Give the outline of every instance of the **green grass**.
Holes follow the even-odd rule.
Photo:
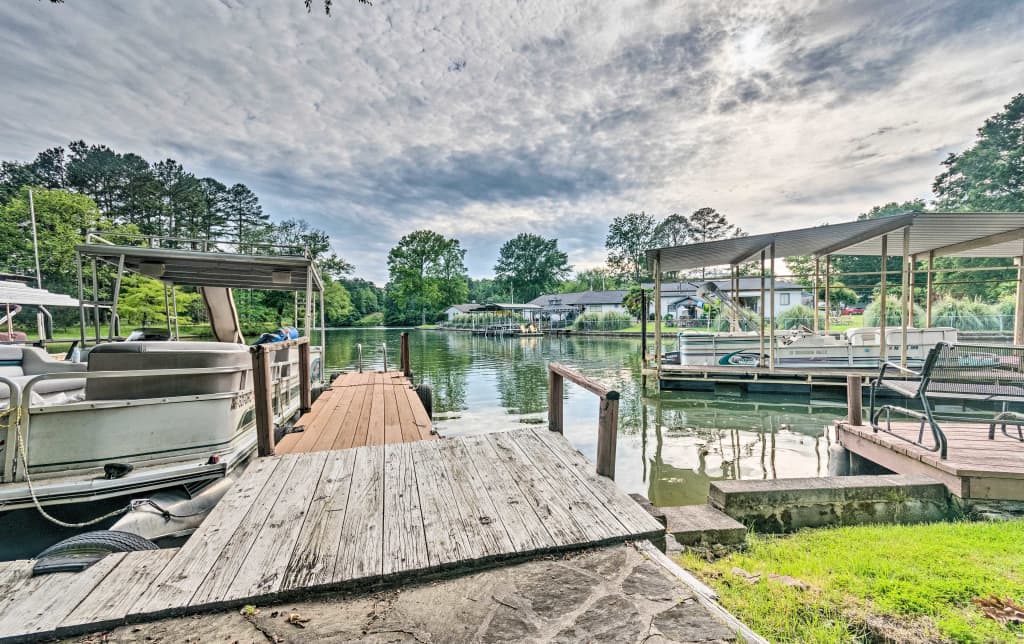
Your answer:
[[[751,537],[749,549],[708,563],[693,553],[682,554],[681,563],[717,589],[723,605],[759,633],[773,642],[852,642],[899,641],[1019,642],[1024,635],[1022,627],[1008,627],[982,616],[970,600],[995,594],[1024,604],[1024,520],[986,523],[945,523],[911,526],[871,526],[810,530],[783,537]],[[810,590],[801,590],[767,578],[770,574],[787,575],[810,584]],[[762,577],[753,584],[732,571],[734,567]]]

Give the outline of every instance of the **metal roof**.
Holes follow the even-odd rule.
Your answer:
[[[24,283],[12,281],[0,281],[0,304],[21,305],[78,307],[80,303],[78,299],[62,294],[52,293],[44,289],[33,288]]]
[[[117,265],[123,255],[126,269],[171,284],[182,285],[296,291],[306,290],[307,274],[312,274],[313,291],[322,291],[323,283],[312,259],[300,256],[235,254],[210,251],[198,251],[98,244],[82,244],[75,247],[83,259],[96,259]]]
[[[904,230],[908,230],[910,255],[923,255],[934,250],[936,256],[975,257],[1014,257],[1024,255],[1024,213],[1000,213],[978,212],[950,213],[920,212],[835,224],[673,247],[647,250],[648,267],[652,267],[655,256],[660,254],[662,271],[688,270],[701,267],[738,264],[755,259],[774,242],[776,258],[795,256],[856,255],[881,256],[881,236],[888,235],[888,256],[902,255]]]

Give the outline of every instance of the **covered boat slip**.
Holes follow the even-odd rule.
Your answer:
[[[157,617],[297,597],[312,590],[341,589],[365,590],[384,584],[406,583],[448,571],[462,571],[533,555],[655,537],[665,529],[608,479],[597,475],[593,467],[562,435],[545,429],[524,429],[451,438],[292,454],[258,459],[240,478],[188,542],[179,549],[140,552],[109,556],[81,574],[61,573],[29,578],[30,561],[0,563],[0,641],[59,637]]]
[[[878,338],[891,338],[893,329],[886,330],[885,296],[893,281],[887,274],[885,257],[902,257],[899,281],[900,309],[899,341],[894,352],[889,342],[878,343],[879,360],[893,360],[904,366],[914,359],[908,335],[915,305],[910,294],[917,274],[925,273],[925,327],[932,327],[933,276],[944,271],[934,266],[937,257],[1014,258],[1016,268],[1004,267],[996,270],[1014,270],[1017,293],[1013,343],[1024,343],[1024,213],[944,213],[923,212],[651,250],[647,252],[648,265],[655,277],[655,315],[654,355],[645,355],[660,383],[717,378],[720,373],[748,381],[758,374],[782,374],[777,357],[784,354],[777,337],[774,285],[776,260],[802,255],[813,259],[813,310],[818,311],[822,289],[825,303],[830,301],[832,256],[878,256],[880,269],[877,273],[882,294]],[[705,267],[728,266],[734,284],[738,283],[739,267],[753,262],[761,279],[761,302],[768,304],[759,307],[757,355],[763,356],[768,365],[734,367],[699,367],[691,374],[689,368],[663,365],[661,283],[664,274]],[[829,315],[820,326],[817,315],[812,315],[813,334],[829,333]],[[846,373],[857,373],[856,369],[839,369]]]

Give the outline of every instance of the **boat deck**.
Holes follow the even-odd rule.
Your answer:
[[[339,375],[313,404],[311,409],[298,420],[295,427],[302,430],[286,434],[276,445],[275,454],[280,455],[409,442],[435,438],[429,417],[410,380],[400,372],[353,372]]]
[[[865,387],[878,373],[878,367],[864,368],[802,368],[743,366],[706,365],[661,365],[660,386],[668,390],[672,389],[714,391],[716,384],[740,386],[752,392],[771,393],[808,393],[817,388],[846,389],[848,376],[860,376]]]
[[[987,426],[943,423],[942,428],[948,440],[948,459],[940,459],[938,454],[884,432],[874,432],[870,426],[853,425],[840,421],[836,425],[839,442],[848,450],[899,474],[924,474],[944,483],[953,494],[964,499],[1024,501],[1024,443],[1003,435],[997,430],[994,440],[989,440]],[[901,436],[913,439],[918,437],[919,424],[914,422],[892,423],[893,430]]]
[[[182,548],[108,556],[83,573],[29,577],[31,561],[0,563],[0,640],[60,637],[109,627],[120,623],[298,597],[312,590],[368,588],[411,581],[442,571],[466,570],[530,555],[656,537],[665,529],[610,480],[596,475],[594,468],[562,435],[543,429],[527,429],[408,443],[396,442],[331,451],[318,451],[261,458],[253,463]]]

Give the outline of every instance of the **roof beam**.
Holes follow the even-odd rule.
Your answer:
[[[1020,240],[1024,239],[1024,228],[1019,228],[1011,230],[957,243],[934,249],[934,256],[940,257],[996,245],[1007,242]]]
[[[759,247],[749,252],[745,252],[741,255],[730,260],[729,265],[733,266],[738,265],[747,260],[749,260],[763,250],[770,248],[772,242],[768,242],[763,247]]]
[[[811,256],[824,256],[849,247],[862,243],[889,233],[895,230],[912,224],[917,213],[909,213],[902,215],[882,218],[876,221],[886,224],[871,228],[861,233],[852,236],[844,241],[833,244],[817,250]]]

